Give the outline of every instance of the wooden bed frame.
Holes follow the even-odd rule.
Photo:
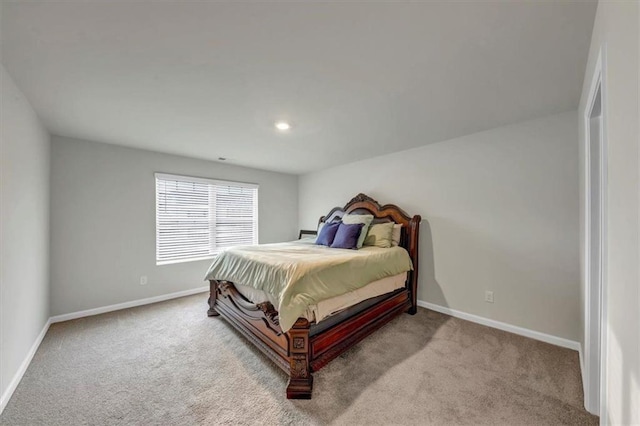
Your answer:
[[[286,392],[288,399],[311,399],[313,380],[312,372],[317,371],[361,340],[403,312],[415,315],[417,308],[418,245],[421,216],[410,217],[396,205],[383,205],[363,194],[358,194],[342,208],[336,207],[320,219],[318,223],[338,220],[346,213],[374,215],[374,223],[391,221],[402,225],[400,245],[407,250],[413,263],[414,270],[408,273],[405,287],[390,293],[362,302],[316,324],[300,317],[288,332],[283,333],[279,325],[278,313],[270,302],[254,304],[240,294],[231,282],[210,280],[209,316],[222,316],[290,376]]]

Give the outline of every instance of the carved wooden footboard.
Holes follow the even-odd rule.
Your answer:
[[[268,302],[253,304],[242,296],[230,282],[210,280],[209,316],[222,315],[240,332],[290,376],[290,380],[287,389],[287,398],[294,399],[310,399],[311,395],[313,379],[310,367],[309,340],[310,322],[301,317],[287,333],[283,333],[279,325],[278,314],[272,305]]]
[[[420,216],[410,217],[395,205],[380,206],[377,202],[363,194],[359,194],[343,208],[334,208],[328,215],[321,218],[320,222],[328,222],[339,219],[344,213],[360,213],[373,214],[377,221],[392,221],[403,225],[399,244],[408,251],[415,269],[408,274],[405,288],[360,303],[346,310],[334,319],[328,318],[318,324],[312,323],[300,317],[289,331],[283,333],[279,324],[278,313],[270,302],[254,304],[241,295],[231,282],[210,280],[209,316],[222,316],[290,376],[287,388],[287,399],[311,399],[313,380],[312,374],[355,344],[403,312],[415,314],[417,305],[418,241]]]

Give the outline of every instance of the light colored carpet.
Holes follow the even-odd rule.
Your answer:
[[[286,376],[226,323],[222,318],[206,318],[205,294],[52,325],[28,370],[0,419],[2,425],[91,425],[295,424],[596,424],[598,419],[582,409],[582,391],[577,353],[564,349],[421,309],[416,316],[402,315],[315,374],[314,398],[309,401],[290,401],[285,398]]]

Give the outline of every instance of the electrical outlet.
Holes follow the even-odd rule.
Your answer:
[[[485,291],[485,302],[492,303],[494,303],[494,295],[492,291]]]
[[[140,279],[140,285],[147,285],[148,281],[148,277],[146,276],[141,276]]]

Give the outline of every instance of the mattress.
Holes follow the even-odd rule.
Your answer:
[[[349,293],[377,280],[412,271],[412,262],[407,250],[401,247],[382,248],[369,246],[356,250],[346,250],[317,245],[312,241],[299,240],[290,242],[234,247],[221,252],[213,261],[206,275],[206,280],[227,281],[248,286],[265,292],[274,296],[277,303],[273,303],[279,313],[280,328],[284,331],[288,331],[299,317],[305,314],[309,306],[316,305],[321,301]]]
[[[310,321],[314,321],[317,323],[328,317],[356,304],[368,299],[392,292],[405,286],[407,273],[403,273],[377,280],[370,283],[365,286],[344,294],[323,300],[314,305],[308,307],[302,316]],[[247,299],[256,304],[268,301],[274,306],[278,306],[278,301],[276,297],[264,291],[248,286],[238,284],[234,284],[237,290]]]

